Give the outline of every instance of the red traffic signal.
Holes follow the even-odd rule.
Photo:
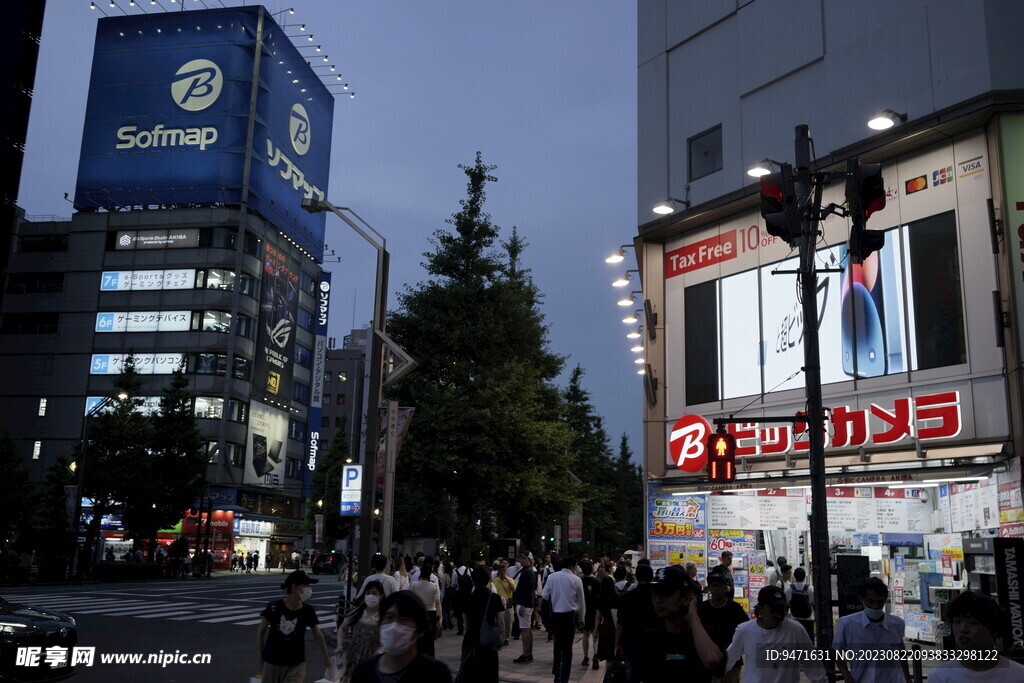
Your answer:
[[[846,188],[846,195],[852,224],[849,245],[849,249],[853,262],[861,263],[873,252],[881,249],[885,240],[883,231],[866,231],[866,222],[872,214],[885,208],[886,204],[886,195],[884,182],[881,172],[881,164],[859,164],[855,158],[847,161]]]
[[[785,241],[794,246],[800,238],[801,224],[800,214],[797,204],[791,165],[781,164],[780,171],[762,176],[760,182],[760,210],[766,224],[766,229],[768,233]]]
[[[708,475],[710,483],[732,483],[735,479],[735,438],[732,434],[717,432],[708,438]]]

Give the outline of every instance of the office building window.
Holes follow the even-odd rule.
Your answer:
[[[324,376],[324,379],[326,383],[328,383],[332,382],[332,373],[328,372],[326,372]]]
[[[291,478],[296,478],[301,476],[301,460],[294,458],[286,458],[286,465],[285,476]]]
[[[330,425],[330,418],[326,416],[322,416],[321,419],[320,429],[328,429]]]
[[[309,404],[310,390],[309,385],[299,381],[293,381],[292,388],[292,400],[304,404]]]
[[[232,316],[231,312],[215,311],[194,312],[192,327],[203,331],[208,331],[222,333],[226,333],[230,331],[232,326]]]
[[[233,377],[242,380],[249,380],[251,375],[251,362],[247,359],[242,357],[236,356],[233,361]]]
[[[237,443],[227,442],[226,445],[226,456],[231,465],[237,467],[241,467],[244,465],[245,457],[245,450],[243,446]]]
[[[35,441],[33,445],[32,459],[36,460],[40,459],[41,455],[41,451],[42,441]]]
[[[248,338],[254,338],[256,327],[254,319],[239,313],[236,326],[236,334]]]
[[[260,252],[261,241],[254,233],[246,231],[244,239],[244,253],[253,256],[260,257]]]
[[[308,331],[313,332],[314,330],[314,317],[312,313],[301,307],[299,307],[297,315],[297,322],[299,326]]]
[[[302,442],[306,441],[307,425],[305,422],[293,418],[289,420],[289,438]]]
[[[217,464],[218,462],[220,451],[218,442],[214,441],[209,441],[205,443],[205,450],[208,464]]]
[[[215,397],[196,396],[194,414],[196,418],[213,419],[222,419],[224,412],[224,399]]]
[[[47,404],[48,398],[40,398],[39,401],[38,412],[38,416],[42,417],[46,415],[47,408]]]
[[[248,417],[248,404],[244,402],[234,399],[230,399],[228,403],[228,409],[227,418],[228,420],[244,424],[247,423]]]
[[[344,405],[346,401],[346,395],[344,394],[338,394],[337,397],[337,405]]]
[[[17,238],[17,251],[22,252],[55,252],[68,250],[69,238],[68,234],[61,234],[59,235],[19,235]]]
[[[317,278],[303,271],[301,274],[301,290],[311,295],[315,295],[315,291],[317,280]]]
[[[336,429],[340,429],[343,427],[344,421],[343,423],[343,418],[339,416],[336,416],[334,420],[334,425]]]
[[[235,273],[229,270],[214,268],[197,270],[196,281],[196,287],[200,288],[227,291],[233,291],[235,283]]]
[[[328,405],[331,403],[332,395],[330,394],[323,394],[322,401],[322,405]]]
[[[227,367],[227,356],[222,354],[218,354],[196,353],[194,357],[193,373],[200,375],[211,375],[222,376],[226,375]]]
[[[296,362],[300,365],[307,368],[311,367],[312,350],[301,344],[296,343],[295,352]]]
[[[7,294],[59,293],[63,291],[64,273],[16,273],[9,276],[6,289]]]
[[[346,382],[347,380],[347,373],[344,371],[338,371],[337,374],[337,381],[340,382]]]
[[[244,273],[239,276],[239,291],[243,294],[254,298],[258,296],[259,288],[259,281],[253,276]]]
[[[720,125],[701,133],[687,140],[688,152],[688,179],[693,181],[723,169],[722,140],[722,129]]]
[[[17,334],[21,335],[34,334],[52,334],[58,331],[59,313],[6,313],[0,325],[0,334]]]

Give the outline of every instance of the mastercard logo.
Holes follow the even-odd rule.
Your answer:
[[[927,177],[923,175],[905,182],[905,188],[906,194],[909,195],[919,191],[927,189],[928,187]]]

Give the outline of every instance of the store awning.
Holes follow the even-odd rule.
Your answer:
[[[237,514],[249,514],[249,509],[233,504],[215,504],[213,508],[214,511],[226,511],[233,512]]]

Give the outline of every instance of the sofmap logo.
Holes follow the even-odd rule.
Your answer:
[[[289,134],[293,148],[300,155],[304,155],[308,152],[311,141],[311,134],[308,114],[302,104],[296,102],[291,109],[289,124]]]
[[[319,287],[321,291],[319,298],[319,311],[318,324],[322,326],[327,324],[330,282],[326,281],[321,281]]]
[[[186,63],[174,74],[179,78],[171,83],[171,91],[173,99],[178,106],[188,111],[200,111],[209,107],[217,100],[223,85],[223,78],[219,67],[211,61],[203,59],[196,59]]]

